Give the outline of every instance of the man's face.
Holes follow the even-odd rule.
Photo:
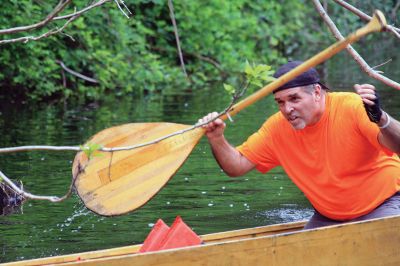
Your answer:
[[[307,126],[312,125],[319,121],[322,114],[321,110],[320,99],[320,88],[313,87],[315,88],[311,90],[302,88],[303,87],[297,87],[276,92],[274,95],[277,103],[281,112],[295,130],[303,129]]]

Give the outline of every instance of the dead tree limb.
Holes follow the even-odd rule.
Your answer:
[[[35,195],[25,191],[13,183],[4,173],[0,171],[0,178],[2,182],[4,182],[10,186],[17,194],[22,196],[26,199],[43,200],[47,200],[53,202],[60,202],[64,200],[70,196],[74,185],[74,181],[72,182],[68,191],[65,195],[61,197],[53,196],[41,196]]]
[[[79,78],[89,82],[98,84],[99,82],[95,79],[88,77],[69,68],[61,61],[59,60],[55,61],[62,67],[62,69],[71,74]]]
[[[366,72],[369,76],[375,79],[380,81],[388,86],[395,88],[400,90],[400,84],[382,75],[369,66],[368,64],[354,48],[350,44],[346,48],[347,51],[360,66],[362,70]],[[334,23],[327,14],[323,7],[319,1],[320,0],[312,0],[315,7],[320,15],[329,28],[329,29],[337,40],[341,40],[344,39],[343,35],[339,31]]]
[[[75,13],[67,14],[69,15],[58,16],[54,18],[54,21],[61,20],[63,20],[71,18],[72,16],[79,15],[88,11],[92,9],[100,6],[108,2],[113,1],[111,0],[100,0],[95,3],[80,10]]]
[[[360,10],[346,2],[347,1],[339,0],[333,0],[337,3],[348,10],[352,12],[358,16],[362,19],[366,21],[369,21],[373,18]],[[396,37],[400,39],[400,29],[395,27],[391,25],[388,25],[385,27],[387,31],[389,31],[395,35]]]
[[[0,40],[0,44],[20,42],[27,42],[31,40],[35,41],[61,32],[74,20],[84,13],[92,9],[100,6],[104,4],[113,0],[100,0],[92,4],[81,10],[67,15],[61,16],[57,16],[66,6],[72,2],[72,0],[61,0],[45,19],[37,23],[31,25],[12,28],[0,30],[0,35],[12,34],[17,33],[29,31],[41,28],[53,21],[62,20],[69,20],[60,28],[55,28],[49,31],[38,36],[28,36],[4,40]],[[126,9],[129,14],[133,14],[131,12],[125,4],[123,0],[114,0],[120,10],[125,16],[129,17],[123,9],[121,5]]]
[[[61,0],[45,19],[37,23],[31,25],[12,28],[1,30],[0,31],[0,35],[9,34],[28,31],[33,29],[37,29],[42,27],[46,25],[53,20],[55,16],[63,10],[72,0]]]
[[[178,30],[175,18],[173,5],[172,0],[168,0],[168,5],[170,13],[170,17],[172,22],[175,36],[178,53],[181,65],[182,70],[185,76],[188,77],[184,62],[183,55],[181,50],[180,41]]]
[[[25,43],[29,41],[36,41],[45,38],[49,37],[49,36],[57,34],[63,31],[72,21],[76,20],[79,16],[80,15],[78,15],[70,18],[63,26],[59,28],[55,28],[38,36],[26,36],[18,38],[10,39],[0,40],[0,44],[13,43],[19,42],[23,42]]]

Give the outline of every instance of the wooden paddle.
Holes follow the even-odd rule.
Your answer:
[[[127,151],[110,152],[97,152],[103,155],[89,159],[82,151],[76,155],[73,165],[73,175],[77,191],[87,208],[98,214],[106,216],[120,215],[136,209],[142,206],[152,198],[169,180],[177,171],[187,158],[204,133],[202,127],[182,133],[156,143]],[[243,109],[267,95],[274,90],[302,73],[328,59],[343,49],[349,44],[355,42],[363,36],[372,32],[380,31],[386,24],[385,16],[378,10],[368,24],[351,34],[347,38],[332,45],[266,86],[235,105],[229,110],[229,115],[233,116]],[[105,129],[94,136],[87,142],[100,144],[104,147],[120,147],[149,142],[164,136],[191,127],[187,125],[161,122],[162,123],[132,123]],[[226,119],[228,115],[223,115],[221,119]]]

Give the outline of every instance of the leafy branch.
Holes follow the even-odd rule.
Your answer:
[[[86,143],[86,145],[80,145],[80,150],[84,152],[88,159],[89,160],[94,157],[98,157],[103,155],[101,154],[96,152],[103,150],[103,146],[99,144],[95,143]]]
[[[259,64],[257,65],[253,63],[252,66],[247,60],[244,69],[245,81],[241,88],[236,88],[229,84],[223,84],[224,88],[227,92],[230,96],[231,94],[232,100],[229,106],[214,119],[214,120],[226,114],[230,120],[229,112],[234,104],[249,90],[253,91],[254,89],[263,87],[267,83],[272,82],[275,78],[272,76],[274,72],[271,67],[271,66],[263,64]]]

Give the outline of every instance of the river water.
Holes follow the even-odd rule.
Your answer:
[[[159,217],[169,224],[179,215],[199,234],[203,234],[307,219],[312,213],[311,206],[300,191],[291,182],[279,167],[266,174],[261,174],[254,171],[242,178],[229,178],[223,174],[214,160],[205,138],[203,138],[182,167],[161,192],[142,208],[122,216],[109,218],[99,216],[86,209],[76,194],[65,201],[57,204],[41,201],[28,201],[11,215],[0,217],[0,262],[19,260],[123,246],[142,242]],[[76,145],[84,143],[88,138],[103,129],[116,125],[134,122],[173,122],[192,125],[201,117],[212,110],[222,111],[230,101],[221,84],[217,85],[202,90],[177,92],[170,88],[164,88],[161,94],[141,97],[110,98],[100,103],[86,106],[29,106],[19,103],[2,103],[0,110],[1,147],[29,145]],[[0,169],[10,178],[22,180],[25,188],[31,193],[50,195],[63,195],[71,182],[71,165],[75,154],[71,152],[57,152],[34,151],[1,155]],[[375,84],[379,88],[384,108],[393,116],[399,120],[400,92],[385,86],[367,77],[343,51],[323,66],[324,80],[334,91],[351,90],[352,84],[366,82]],[[260,126],[265,118],[278,111],[272,97],[268,97],[244,110],[234,118],[234,123],[228,122],[226,134],[232,145],[238,145]],[[365,56],[373,66],[391,57],[394,61],[382,67],[388,77],[399,80],[400,63],[394,49],[395,41],[370,46]]]

